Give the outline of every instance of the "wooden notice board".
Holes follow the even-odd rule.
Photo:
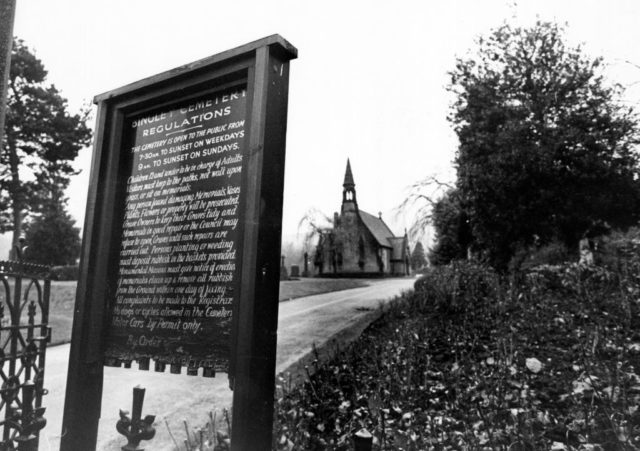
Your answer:
[[[243,80],[238,85],[193,98],[181,104],[138,115],[125,121],[124,128],[128,135],[123,149],[128,157],[125,166],[129,176],[121,181],[120,189],[124,192],[124,210],[121,221],[117,272],[110,285],[117,287],[108,300],[110,307],[105,354],[106,364],[118,366],[136,361],[146,370],[152,358],[158,371],[168,364],[175,373],[185,366],[192,374],[202,367],[204,376],[213,376],[215,370],[228,371],[230,335],[234,295],[239,277],[237,264],[245,215],[241,209],[243,161],[247,161],[246,131],[246,84]]]
[[[96,444],[104,365],[193,375],[212,378],[219,371],[227,372],[234,391],[232,449],[269,449],[272,426],[282,210],[289,62],[298,52],[278,34],[97,96],[98,113],[70,356],[61,445],[62,450],[94,449]]]

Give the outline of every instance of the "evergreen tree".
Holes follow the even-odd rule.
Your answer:
[[[422,243],[418,241],[415,246],[412,252],[410,257],[411,269],[415,271],[424,268],[427,264],[425,253]]]
[[[459,192],[455,189],[451,189],[442,197],[437,201],[433,207],[432,215],[431,219],[435,230],[435,242],[429,253],[429,260],[433,265],[446,264],[454,260],[467,258],[467,252],[472,243],[472,238],[468,218],[461,206]]]
[[[47,73],[42,63],[21,40],[14,40],[7,96],[7,111],[3,147],[0,157],[0,232],[13,231],[12,249],[17,245],[26,219],[36,210],[43,210],[52,197],[52,193],[64,190],[68,185],[70,176],[76,173],[71,164],[81,149],[90,143],[90,131],[86,124],[86,115],[70,114],[67,108],[67,102],[55,87],[46,82]]]
[[[606,85],[602,71],[603,59],[587,57],[580,47],[568,47],[563,40],[563,29],[555,24],[539,22],[531,28],[521,28],[504,25],[478,41],[477,53],[457,61],[449,89],[458,96],[450,117],[460,142],[456,160],[461,207],[468,218],[476,245],[483,250],[493,265],[503,270],[516,249],[559,239],[576,252],[579,239],[595,224],[605,222],[614,227],[626,227],[640,219],[640,196],[638,158],[635,148],[638,142],[637,120],[634,112],[620,104],[621,88]]]
[[[81,245],[80,229],[75,226],[75,222],[66,210],[66,202],[61,201],[47,203],[42,212],[38,214],[27,224],[25,238],[26,243],[25,260],[30,262],[53,266],[62,265],[74,265],[79,257]]]

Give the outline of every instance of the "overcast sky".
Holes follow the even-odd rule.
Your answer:
[[[456,55],[462,55],[473,46],[474,38],[507,20],[520,24],[531,24],[538,18],[568,23],[568,38],[574,43],[584,42],[589,54],[604,56],[610,64],[611,79],[631,86],[629,101],[635,103],[640,96],[633,83],[640,80],[640,69],[624,61],[640,64],[640,1],[521,1],[515,7],[512,1],[347,1],[183,0],[179,2],[164,0],[18,0],[14,33],[33,49],[49,71],[49,78],[69,100],[72,111],[91,101],[94,95],[278,32],[299,49],[299,58],[291,62],[289,111],[283,229],[286,241],[295,237],[299,220],[310,207],[330,215],[340,207],[343,177],[347,158],[351,161],[360,208],[376,215],[378,211],[398,235],[411,224],[411,216],[393,214],[412,183],[434,173],[452,176],[451,162],[455,154],[456,138],[446,120],[450,98],[445,89]],[[70,210],[82,226],[88,182],[91,149],[85,150],[76,162],[83,173],[74,179],[69,192]]]

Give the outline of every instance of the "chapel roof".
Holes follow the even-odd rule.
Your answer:
[[[359,214],[364,224],[374,237],[379,245],[390,248],[392,247],[389,239],[394,237],[393,233],[381,218],[372,215],[362,210],[359,210]]]

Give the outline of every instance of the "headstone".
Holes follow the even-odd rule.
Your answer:
[[[309,277],[308,257],[308,253],[306,251],[304,254],[304,269],[302,275],[304,277]]]
[[[585,237],[579,241],[579,263],[586,265],[594,265],[594,257],[593,246],[592,241]]]
[[[300,269],[298,265],[291,265],[290,277],[292,278],[296,278],[300,277]]]
[[[281,256],[280,273],[280,280],[283,281],[289,280],[289,276],[285,265],[285,256]]]

